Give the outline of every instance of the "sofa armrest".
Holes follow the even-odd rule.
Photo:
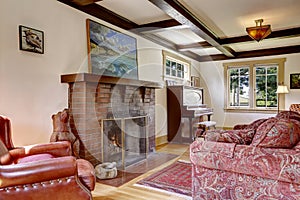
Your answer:
[[[0,165],[0,187],[2,188],[12,186],[23,185],[44,182],[42,181],[47,181],[64,178],[65,177],[75,176],[77,174],[76,159],[70,155],[66,157],[62,157],[26,163],[7,165]]]
[[[208,149],[204,152],[202,151],[198,151],[198,149],[202,149],[206,142],[196,141],[191,144],[191,152],[190,156],[192,164],[195,166],[224,171],[228,171],[236,173],[245,174],[265,178],[300,184],[300,178],[299,173],[297,169],[300,169],[300,164],[299,160],[300,152],[292,149],[267,148],[251,146],[252,145],[236,145],[233,153],[233,157],[225,156],[212,150]],[[221,149],[223,144],[225,149],[225,143],[217,142],[211,142],[210,146],[213,146],[217,145]],[[212,143],[216,143],[215,145]]]
[[[52,142],[43,144],[39,144],[21,147],[10,150],[9,153],[11,156],[13,160],[27,156],[38,154],[47,153],[53,155],[54,157],[71,156],[72,153],[71,146],[70,142],[66,141],[61,141],[59,142]]]

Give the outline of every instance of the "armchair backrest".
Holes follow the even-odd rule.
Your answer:
[[[0,138],[2,142],[6,145],[7,149],[9,149],[9,150],[14,148],[14,146],[12,142],[11,133],[11,126],[10,119],[2,115],[0,115]]]

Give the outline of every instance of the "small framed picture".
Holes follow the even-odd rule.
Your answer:
[[[44,52],[44,35],[43,31],[38,30],[28,27],[20,25],[19,26],[19,44],[20,50],[26,51],[43,54]]]
[[[298,74],[290,74],[290,89],[300,89],[300,73],[296,73]]]
[[[191,76],[191,86],[196,87],[200,87],[200,78],[195,76]]]

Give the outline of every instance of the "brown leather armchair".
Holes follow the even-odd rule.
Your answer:
[[[78,199],[92,199],[91,191],[95,188],[95,175],[93,166],[88,161],[71,156],[72,152],[70,142],[66,141],[57,142],[20,147],[14,147],[11,138],[11,129],[10,120],[6,117],[0,115],[0,199],[10,200],[11,199],[25,199],[60,199],[64,200],[69,199],[75,200]]]

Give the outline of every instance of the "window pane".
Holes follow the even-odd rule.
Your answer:
[[[170,75],[175,76],[176,76],[176,70],[172,70],[172,74]]]
[[[230,106],[249,106],[249,68],[247,67],[243,67],[245,68],[237,68],[229,69],[230,79],[229,77],[230,91]]]
[[[240,106],[249,106],[249,76],[241,76],[240,79]]]
[[[276,92],[277,86],[277,76],[278,68],[273,66],[269,67],[270,66],[266,66],[262,67],[257,67],[255,71],[260,73],[256,73],[256,106],[259,107],[277,107],[277,96]],[[261,73],[264,72],[264,74]]]
[[[176,70],[176,62],[173,62],[172,60],[171,64],[171,68],[174,70]]]
[[[268,75],[267,78],[267,107],[277,107],[277,96],[276,92],[277,86],[277,75]]]
[[[171,65],[171,64],[170,60],[166,60],[166,67],[170,67]]]
[[[263,76],[257,76],[256,79],[256,107],[265,107],[266,105],[266,84],[265,80],[266,80],[265,76],[261,75]]]
[[[177,64],[177,70],[181,71],[182,69],[182,65],[178,63]]]
[[[267,70],[267,74],[277,74],[277,67],[268,67]]]
[[[267,73],[265,71],[265,68],[263,67],[257,67],[256,70],[256,74],[258,75]]]
[[[166,75],[170,75],[170,68],[168,66],[166,69]]]

